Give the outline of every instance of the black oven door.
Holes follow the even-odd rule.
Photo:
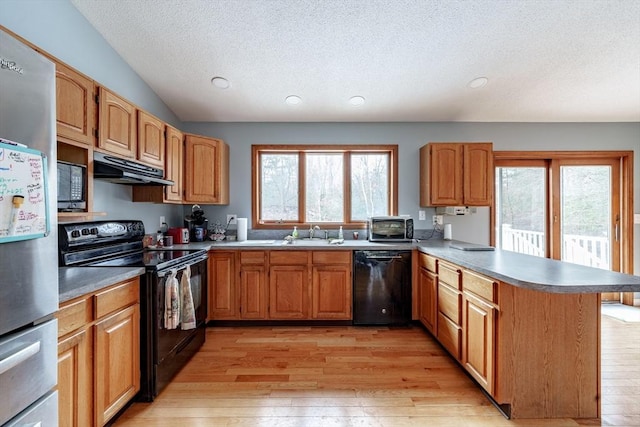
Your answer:
[[[146,284],[142,294],[141,338],[142,342],[141,355],[142,385],[140,400],[147,401],[153,401],[154,397],[168,384],[173,377],[188,361],[204,342],[207,312],[207,257],[205,255],[174,268],[177,272],[178,289],[187,264],[192,272],[189,279],[195,314],[195,328],[184,329],[181,322],[175,328],[169,327],[165,324],[165,299],[167,283],[170,277],[169,270],[146,273]]]

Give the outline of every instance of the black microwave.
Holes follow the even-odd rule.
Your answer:
[[[412,218],[405,216],[382,216],[378,217],[370,217],[368,223],[368,241],[387,242],[407,242],[412,241],[413,237],[414,227]]]
[[[71,212],[82,211],[86,209],[86,200],[87,194],[86,190],[87,176],[86,165],[76,164],[61,161],[57,161],[57,201],[58,211],[63,212]]]

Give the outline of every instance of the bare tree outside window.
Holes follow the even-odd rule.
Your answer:
[[[260,194],[261,200],[261,218],[267,220],[280,221],[293,220],[297,219],[298,213],[298,154],[263,154],[261,157],[261,190]]]
[[[393,172],[397,167],[397,145],[342,146],[336,145],[292,146],[267,146],[253,146],[254,159],[253,176],[255,201],[258,205],[254,224],[267,227],[282,224],[325,224],[330,226],[345,225],[362,226],[368,217],[379,215],[395,215],[397,210],[397,185]]]
[[[389,165],[389,155],[379,154],[363,153],[365,154],[352,154],[351,159],[351,182],[352,198],[351,215],[353,220],[365,220],[369,217],[379,215],[387,215],[389,203],[389,180],[387,179],[390,170]]]

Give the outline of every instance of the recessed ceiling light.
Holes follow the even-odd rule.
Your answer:
[[[365,100],[365,98],[361,96],[354,96],[349,99],[349,103],[353,106],[360,106],[364,104]]]
[[[467,86],[470,88],[475,89],[481,88],[487,85],[488,81],[488,78],[484,77],[479,77],[470,81]]]
[[[218,76],[211,79],[211,83],[216,87],[220,89],[226,89],[230,87],[230,83],[227,79]]]
[[[301,103],[302,101],[302,99],[298,96],[294,95],[290,95],[285,98],[285,102],[290,105],[297,105]]]

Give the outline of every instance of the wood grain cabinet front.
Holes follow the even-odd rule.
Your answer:
[[[238,255],[240,267],[239,275],[240,279],[240,319],[263,320],[268,318],[268,305],[269,307],[266,264],[267,260],[267,251],[239,251]]]
[[[351,265],[352,259],[351,251],[312,251],[312,319],[337,320],[348,320],[352,318],[352,269]]]
[[[102,86],[99,90],[99,127],[98,148],[117,155],[135,159],[137,154],[137,119],[135,106]]]
[[[187,134],[185,138],[185,190],[184,201],[188,203],[219,204],[223,205],[229,203],[229,176],[228,164],[229,160],[228,145],[222,140],[195,135]]]
[[[59,426],[103,426],[129,402],[140,389],[140,330],[139,279],[135,278],[115,285],[106,289],[62,303],[57,315],[59,327],[58,332],[58,360]]]
[[[142,162],[163,169],[165,168],[165,123],[159,119],[144,111],[138,110],[137,119],[138,117],[137,128],[138,132],[137,145],[137,159]]]
[[[420,148],[420,206],[490,206],[493,198],[493,158],[492,143],[430,143]]]
[[[270,251],[269,284],[269,318],[282,320],[301,319],[309,318],[310,307],[309,277],[309,251],[290,251]]]
[[[74,141],[90,146],[94,146],[95,136],[97,125],[95,90],[94,81],[62,63],[56,62],[56,113],[57,135],[59,141]]]
[[[237,319],[239,314],[239,303],[237,296],[235,274],[235,252],[229,251],[210,251],[208,263],[209,291],[209,303],[208,307],[209,319],[216,320],[230,320]]]

